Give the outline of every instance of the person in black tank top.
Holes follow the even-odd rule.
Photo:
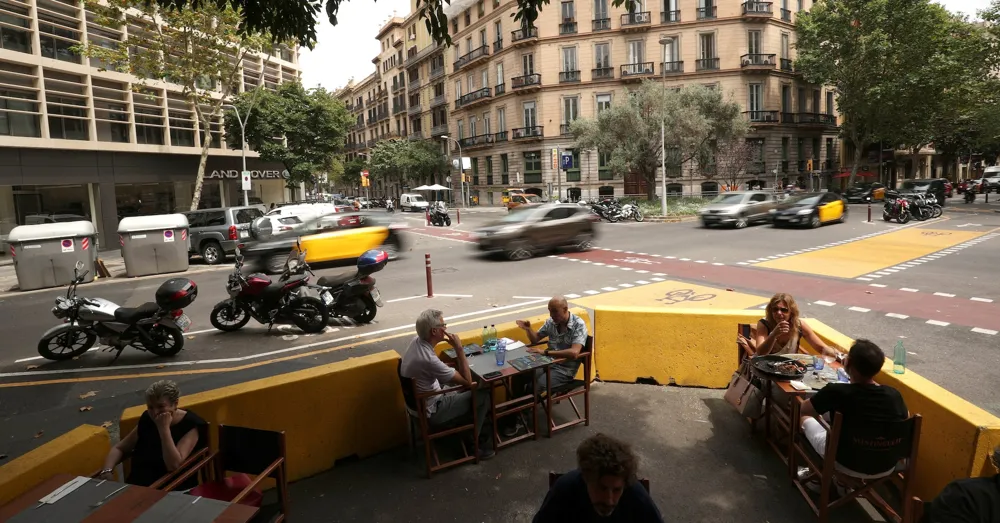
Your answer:
[[[777,293],[770,300],[765,311],[765,317],[758,322],[756,332],[752,343],[747,343],[757,355],[778,354],[790,354],[798,352],[800,343],[803,338],[820,354],[827,354],[842,357],[836,349],[828,347],[800,316],[796,301],[791,295],[784,293]]]

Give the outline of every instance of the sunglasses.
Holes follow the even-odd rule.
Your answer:
[[[784,313],[785,314],[789,313],[789,309],[784,307],[775,307],[773,310],[776,312]]]

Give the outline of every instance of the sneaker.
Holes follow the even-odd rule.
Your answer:
[[[484,461],[492,459],[496,454],[495,450],[492,448],[480,448],[478,452],[478,456],[477,456],[479,460]]]
[[[512,438],[516,436],[520,431],[522,426],[519,420],[515,424],[507,426],[501,428],[500,433],[504,438]]]

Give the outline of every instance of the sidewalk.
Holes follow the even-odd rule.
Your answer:
[[[10,255],[6,254],[0,257],[0,292],[18,291],[16,274],[13,264],[13,259]],[[99,252],[98,257],[104,261],[106,267],[110,272],[113,278],[121,276],[125,273],[124,261],[121,255],[121,251],[119,249]]]

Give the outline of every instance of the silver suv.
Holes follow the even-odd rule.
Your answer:
[[[772,193],[761,191],[738,191],[736,192],[726,192],[719,195],[699,211],[701,221],[703,226],[708,227],[715,225],[728,225],[737,228],[743,228],[755,222],[769,222],[769,211],[775,208],[777,203]]]
[[[225,261],[226,256],[235,252],[236,246],[250,238],[250,226],[253,221],[264,215],[264,206],[239,206],[235,207],[204,209],[182,213],[187,217],[189,224],[190,254],[197,254],[201,256],[206,264],[217,264]]]

